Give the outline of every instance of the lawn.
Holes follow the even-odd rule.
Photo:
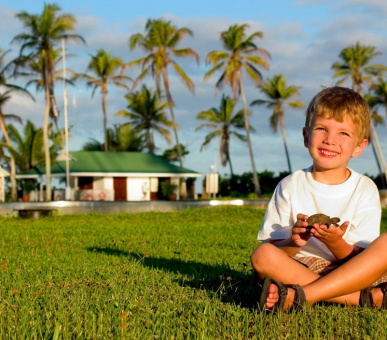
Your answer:
[[[250,267],[249,256],[257,245],[256,236],[265,210],[239,207],[188,210],[183,212],[103,215],[96,214],[55,216],[33,220],[14,218],[1,218],[0,237],[0,339],[275,339],[369,339],[386,338],[387,312],[376,309],[349,308],[332,305],[318,305],[301,312],[268,315],[256,309],[258,291]],[[387,210],[383,210],[382,231],[387,230]]]

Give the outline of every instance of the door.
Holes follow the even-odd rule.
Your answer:
[[[125,177],[114,177],[113,181],[114,195],[114,200],[117,201],[127,201],[127,178]]]

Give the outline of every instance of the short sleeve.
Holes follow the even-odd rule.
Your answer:
[[[379,193],[375,184],[367,177],[362,186],[362,194],[359,200],[358,205],[354,213],[353,219],[347,235],[345,238],[348,243],[364,248],[365,248],[380,235],[381,207]]]
[[[258,235],[258,241],[275,240],[286,239],[291,237],[291,230],[294,224],[291,220],[291,205],[290,203],[291,197],[290,193],[287,189],[287,182],[285,178],[278,184],[268,205],[265,216]]]

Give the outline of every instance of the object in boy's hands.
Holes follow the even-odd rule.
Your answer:
[[[339,223],[340,219],[341,218],[335,217],[330,218],[330,217],[324,214],[313,214],[315,215],[311,215],[307,220],[308,224],[308,227],[306,227],[307,231],[305,232],[310,233],[310,231],[313,227],[313,224],[317,223],[319,225],[324,225],[324,224],[328,227],[331,225],[333,225],[337,227],[339,227],[338,221]]]

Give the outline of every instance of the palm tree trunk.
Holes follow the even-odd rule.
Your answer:
[[[51,171],[50,154],[49,150],[48,131],[49,120],[50,106],[50,95],[49,88],[48,84],[45,84],[46,104],[45,115],[44,119],[43,132],[43,138],[45,157],[46,179],[46,201],[51,201]],[[47,80],[48,78],[47,73],[48,73],[46,68],[45,71],[45,76]]]
[[[383,154],[378,138],[373,121],[371,119],[371,123],[370,126],[372,142],[375,142],[376,146],[384,172],[384,177],[387,183],[387,169],[385,160]]]
[[[154,140],[153,135],[148,127],[146,130],[146,138],[148,146],[148,150],[150,153],[154,153],[155,146],[154,145]]]
[[[182,156],[180,144],[177,131],[177,126],[174,114],[173,107],[173,102],[169,89],[168,75],[165,67],[161,68],[163,76],[165,90],[168,104],[171,115],[173,126],[174,136],[175,134],[176,145],[179,163],[182,168],[183,166]],[[187,191],[186,184],[185,180],[182,179],[180,187],[180,194],[182,198],[186,198],[187,196]]]
[[[258,175],[256,171],[253,152],[250,138],[248,117],[246,101],[242,80],[241,73],[239,70],[238,75],[240,91],[243,105],[244,116],[244,120],[246,133],[247,142],[248,144],[251,161],[253,173],[253,178],[255,189],[255,194],[259,197],[261,194],[261,190],[259,182]]]
[[[285,134],[284,119],[283,114],[279,116],[281,131],[282,134],[285,151],[289,172],[290,173],[292,173],[290,158],[287,146],[286,138]]]
[[[10,157],[10,170],[11,190],[11,200],[13,201],[17,201],[17,185],[15,176],[16,174],[16,168],[14,156],[13,156],[11,152]],[[0,108],[0,121],[1,129],[2,131],[7,144],[10,148],[12,148],[12,144],[7,131],[4,119],[3,113],[1,107]]]
[[[378,157],[377,152],[375,148],[375,146],[371,138],[370,142],[371,146],[376,162],[378,170],[379,175],[380,177],[382,189],[386,189],[387,188],[386,185],[387,184],[385,179],[383,175],[383,173]]]
[[[227,158],[230,168],[230,172],[232,178],[234,174],[233,172],[233,169],[230,157],[229,152],[227,152]]]
[[[175,137],[177,149],[178,157],[179,162],[181,167],[183,167],[183,163],[182,158],[180,145],[177,130],[177,125],[174,114],[173,107],[173,102],[169,89],[169,85],[168,76],[167,72],[165,68],[162,68],[163,79],[164,81],[164,86],[167,98],[168,106],[170,111],[173,124],[173,129]]]
[[[108,150],[108,143],[107,124],[107,117],[106,98],[106,94],[103,90],[102,96],[102,100],[103,116],[103,121],[104,139],[104,151],[107,152]]]
[[[387,170],[386,163],[384,159],[383,153],[381,149],[376,131],[372,118],[371,117],[370,128],[371,138],[371,142],[374,149],[374,146],[373,142],[375,142],[379,157],[383,167],[384,173],[384,178],[387,184]],[[363,93],[360,84],[358,84],[357,91],[364,98]],[[375,152],[375,148],[374,151],[375,158],[378,165],[380,172],[380,165],[378,161],[378,158]],[[381,173],[380,174],[382,182],[383,180],[383,174]]]

